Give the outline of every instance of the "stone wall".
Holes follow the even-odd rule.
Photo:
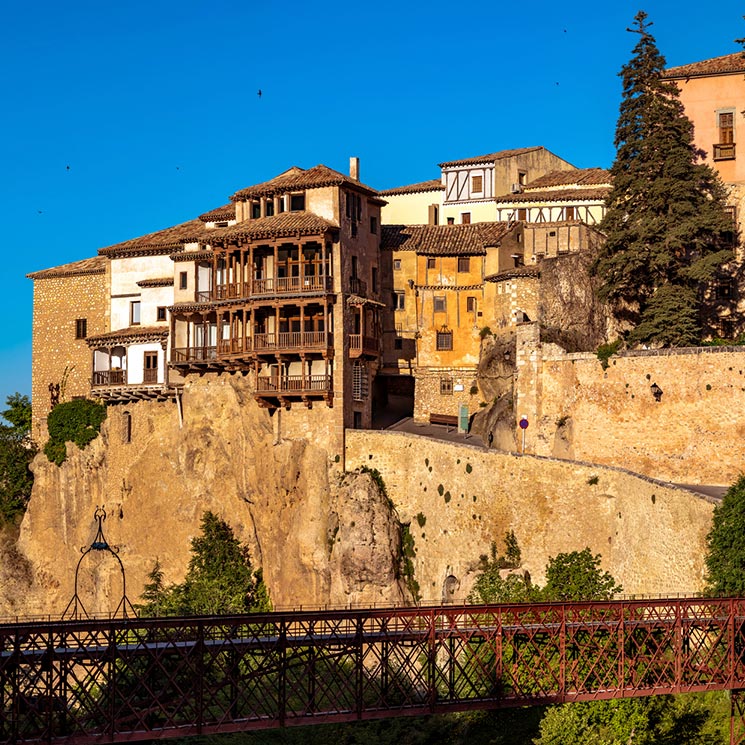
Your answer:
[[[87,337],[108,331],[108,297],[106,273],[103,269],[96,273],[41,277],[34,280],[32,363],[32,406],[33,414],[32,435],[35,441],[42,443],[46,440],[46,417],[50,410],[49,384],[61,384],[60,401],[69,400],[77,396],[87,397],[90,392],[92,354],[84,338],[76,338],[76,319],[85,319],[87,323]]]
[[[530,422],[526,441],[528,452],[623,466],[637,472],[674,482],[730,485],[743,470],[743,441],[745,430],[745,349],[736,347],[714,347],[627,352],[611,358],[605,370],[595,354],[565,354],[554,345],[539,345],[528,328],[518,330],[518,348],[524,364],[518,366],[517,413],[528,415]],[[653,385],[660,389],[659,400],[654,397]]]
[[[444,367],[430,368],[418,367],[415,372],[415,388],[414,419],[418,421],[429,421],[429,413],[452,415],[459,415],[460,404],[467,404],[470,414],[477,412],[480,399],[477,386],[477,368],[454,368]]]
[[[424,600],[440,601],[446,577],[455,576],[460,587],[451,600],[463,599],[473,584],[481,555],[489,553],[491,542],[496,539],[499,550],[506,530],[513,529],[522,550],[523,564],[537,583],[544,583],[544,568],[551,556],[588,547],[602,556],[602,565],[622,584],[626,594],[688,593],[702,590],[704,572],[703,555],[713,507],[709,501],[693,493],[619,469],[539,457],[508,454],[396,432],[348,432],[347,437],[347,468],[367,467],[379,470],[402,523],[409,523],[416,547],[415,569]]]

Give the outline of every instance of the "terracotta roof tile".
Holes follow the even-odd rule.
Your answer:
[[[127,342],[131,343],[164,339],[168,336],[169,330],[168,326],[156,326],[146,327],[135,326],[101,334],[89,336],[86,341],[90,347],[104,342]]]
[[[268,196],[312,188],[318,188],[326,186],[340,186],[344,185],[373,196],[378,195],[375,190],[345,175],[326,166],[320,164],[312,168],[305,170],[298,167],[293,167],[281,174],[265,182],[239,190],[230,197],[232,202],[242,201],[253,197]]]
[[[105,274],[107,262],[105,258],[97,256],[39,271],[27,274],[26,276],[33,280],[57,277],[99,274]]]
[[[426,181],[417,183],[380,191],[379,194],[382,196],[389,196],[403,194],[417,193],[431,191],[437,191],[444,190],[444,187],[440,179],[433,179]]]
[[[236,217],[235,205],[231,203],[201,214],[198,219],[204,222],[214,222],[230,220],[234,220]]]
[[[278,215],[245,221],[229,227],[210,231],[211,243],[222,243],[238,238],[255,239],[303,235],[323,234],[330,229],[338,229],[338,225],[315,214],[307,211],[298,211],[294,212],[285,212]]]
[[[585,186],[610,185],[611,181],[610,171],[600,168],[589,168],[587,169],[561,170],[554,170],[532,181],[525,186],[524,191],[529,191],[533,189],[537,189],[562,186]]]
[[[709,75],[738,73],[745,72],[745,56],[742,51],[735,53],[675,67],[670,68],[664,71],[663,78],[685,78]]]
[[[145,279],[135,282],[140,287],[146,288],[151,287],[162,287],[173,286],[174,280],[172,276],[171,277],[153,278]]]
[[[99,255],[110,256],[144,253],[151,253],[166,252],[180,246],[184,243],[202,241],[207,240],[210,235],[214,234],[217,230],[207,228],[199,218],[114,245],[99,249]]]
[[[488,247],[499,245],[500,240],[510,232],[513,226],[505,222],[496,222],[492,223],[478,223],[467,225],[456,225],[434,226],[425,225],[413,226],[383,226],[380,248],[389,250],[412,251],[424,255],[484,255]]]
[[[610,186],[605,187],[565,189],[552,189],[529,191],[495,197],[495,202],[500,203],[560,202],[575,201],[603,201],[610,190]]]
[[[541,273],[539,265],[525,265],[500,272],[496,274],[486,276],[484,281],[497,282],[515,278],[535,277],[539,277]]]
[[[437,165],[442,168],[445,167],[491,162],[542,149],[542,146],[529,147],[504,150],[480,156],[443,162]]]

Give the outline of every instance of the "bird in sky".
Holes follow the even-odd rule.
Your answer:
[[[262,91],[260,88],[257,93],[257,94],[260,100],[262,96]]]
[[[67,171],[71,170],[70,169],[70,165],[67,165],[66,168]]]

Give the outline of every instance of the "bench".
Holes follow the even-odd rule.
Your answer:
[[[445,425],[449,428],[458,426],[458,415],[453,415],[430,413],[429,418],[429,422],[432,424],[436,424]]]

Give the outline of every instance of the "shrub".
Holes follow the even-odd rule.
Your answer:
[[[597,356],[601,363],[603,369],[608,369],[608,361],[610,357],[618,351],[622,344],[622,339],[616,339],[615,341],[605,344],[600,345],[597,350]]]
[[[50,413],[47,420],[49,439],[44,448],[44,453],[51,462],[61,465],[66,457],[66,442],[72,442],[82,449],[99,435],[101,423],[106,419],[106,410],[104,405],[87,399],[77,399],[57,405]]]

